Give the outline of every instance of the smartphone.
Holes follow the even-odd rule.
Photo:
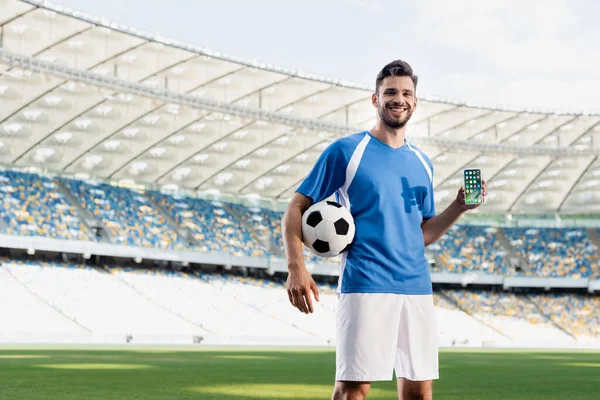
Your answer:
[[[482,182],[481,173],[480,169],[464,169],[464,174],[465,203],[469,205],[476,204],[481,204],[483,199],[482,192]]]

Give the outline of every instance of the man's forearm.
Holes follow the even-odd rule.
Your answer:
[[[300,207],[289,206],[282,219],[282,236],[287,259],[288,267],[294,267],[303,264],[302,243],[302,212]]]
[[[425,246],[432,244],[445,234],[448,230],[465,212],[459,203],[455,200],[441,213],[432,218],[429,219],[422,224],[422,228]]]

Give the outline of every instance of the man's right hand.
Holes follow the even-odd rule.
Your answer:
[[[298,266],[292,266],[288,268],[288,275],[286,283],[286,287],[289,299],[292,305],[297,308],[302,312],[308,314],[314,311],[311,295],[311,291],[318,302],[319,300],[319,293],[315,282],[303,264]]]

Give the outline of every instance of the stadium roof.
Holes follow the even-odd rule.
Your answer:
[[[373,127],[376,114],[370,102],[371,88],[232,57],[142,31],[41,1],[0,0],[0,163],[18,167],[36,167],[42,170],[113,180],[123,180],[196,190],[284,200],[289,198],[323,149],[335,138]],[[561,212],[600,212],[600,171],[599,154],[600,115],[496,108],[421,98],[408,130],[408,139],[423,149],[434,161],[437,208],[450,203],[462,181],[462,168],[479,167],[490,184],[488,201],[480,211],[516,213]]]

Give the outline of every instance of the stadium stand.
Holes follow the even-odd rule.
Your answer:
[[[109,274],[83,265],[25,261],[4,261],[3,268],[21,284],[50,306],[77,324],[92,332],[102,334],[118,334],[122,335],[135,334],[176,335],[192,335],[206,333],[202,329],[164,310],[148,301],[139,294]]]
[[[156,341],[190,343],[193,338],[201,338],[204,344],[335,344],[335,321],[336,297],[334,286],[319,284],[320,298],[314,314],[306,315],[296,311],[289,304],[283,283],[222,273],[191,272],[108,266],[95,268],[79,264],[14,260],[4,260],[0,269],[0,309],[0,314],[6,322],[0,326],[0,340],[7,342],[40,341],[80,341],[122,342],[129,336],[133,342]],[[520,295],[482,291],[443,290],[434,292],[441,346],[577,346],[583,342],[600,345],[600,321],[595,312],[600,306],[600,298],[573,294],[550,294]]]
[[[128,268],[109,268],[112,275],[125,282],[149,299],[165,309],[190,321],[212,334],[216,335],[224,342],[233,342],[242,340],[246,343],[275,342],[283,343],[291,338],[297,342],[310,342],[309,334],[284,321],[279,320],[268,311],[248,302],[243,301],[243,286],[236,286],[236,292],[227,292],[218,276],[203,274],[197,276],[173,272],[137,270]]]
[[[248,226],[252,226],[257,236],[262,240],[266,240],[276,246],[280,250],[280,254],[284,255],[284,249],[281,228],[281,221],[283,216],[283,212],[278,212],[258,207],[248,207],[237,204],[228,204],[235,212]],[[304,246],[303,253],[306,262],[311,263],[339,263],[341,257],[334,257],[326,259],[317,256],[312,253]]]
[[[535,228],[504,228],[506,233],[517,255],[527,261],[529,268],[523,274],[537,276],[562,277],[568,276],[573,278],[588,277],[592,274],[593,268],[598,262],[597,250],[590,240],[585,230],[581,229]]]
[[[0,171],[0,195],[3,199],[0,203],[0,213],[6,225],[3,231],[8,234],[26,236],[42,236],[61,239],[76,240],[96,240],[78,217],[74,207],[66,200],[52,180],[44,176],[9,170]]]
[[[578,337],[586,340],[595,339],[597,340],[600,336],[600,316],[597,311],[600,310],[600,297],[584,296],[575,294],[557,293],[550,294],[533,294],[528,296],[540,309],[547,316],[566,331]]]
[[[24,335],[33,335],[40,341],[61,341],[70,335],[81,335],[86,333],[86,329],[69,319],[35,295],[25,286],[15,279],[7,268],[0,267],[0,318],[2,322],[0,330],[0,342],[7,342],[23,340]]]
[[[443,268],[448,271],[457,273],[474,272],[504,275],[508,274],[507,264],[505,260],[506,251],[502,246],[496,234],[496,228],[476,226],[459,225],[455,225],[436,243],[428,247],[428,249],[438,253],[443,264]]]
[[[81,205],[95,217],[100,219],[111,235],[118,244],[147,247],[167,248],[177,250],[184,250],[189,246],[175,231],[169,229],[164,218],[158,211],[154,209],[141,191],[110,185],[104,183],[96,184],[79,180],[63,179],[64,183],[79,201]]]
[[[182,228],[189,229],[199,244],[197,250],[223,252],[237,256],[244,255],[257,257],[269,255],[259,242],[253,239],[249,231],[224,208],[222,203],[200,199],[159,193],[154,191],[148,193],[156,202],[165,209]]]
[[[482,291],[447,290],[442,292],[463,310],[510,338],[522,344],[539,344],[543,342],[567,342],[572,341],[571,337],[551,323],[548,319],[537,310],[536,306],[529,301],[526,296],[520,296],[510,293],[498,293]]]

